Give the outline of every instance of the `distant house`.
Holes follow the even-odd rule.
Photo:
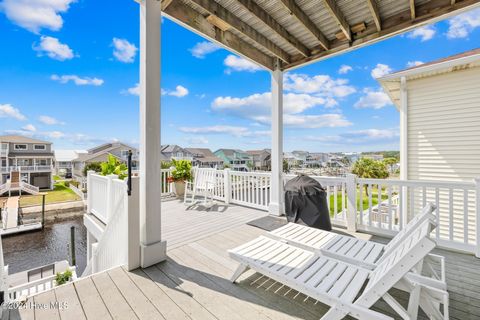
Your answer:
[[[1,184],[7,182],[13,172],[23,181],[41,189],[53,189],[53,171],[54,155],[52,151],[52,143],[23,136],[6,135],[0,137],[0,160]]]
[[[222,159],[226,165],[230,166],[231,169],[235,171],[250,171],[249,165],[253,158],[247,153],[241,150],[235,149],[219,149],[213,153],[218,157]]]
[[[192,153],[191,153],[185,149],[177,145],[163,145],[161,149],[161,152],[167,159],[172,160],[172,159],[177,160],[187,160],[193,162],[193,157]]]
[[[127,164],[128,156],[128,151],[131,150],[133,154],[132,159],[132,167],[134,170],[138,170],[138,150],[135,148],[123,143],[119,142],[113,142],[111,143],[107,143],[87,150],[87,153],[79,154],[77,158],[73,160],[73,177],[80,181],[84,182],[84,169],[87,164],[95,162],[104,162],[108,160],[108,156],[111,155],[115,157],[120,161]]]
[[[193,159],[193,165],[202,168],[213,168],[222,169],[224,162],[222,158],[217,157],[210,149],[206,148],[185,148],[186,151],[192,155]]]
[[[88,152],[85,150],[54,150],[55,160],[55,174],[67,174],[73,175],[73,170],[74,160],[81,154],[85,154]]]
[[[251,156],[253,165],[253,170],[268,171],[272,170],[271,169],[271,151],[268,149],[264,149],[260,150],[253,150],[245,151]]]

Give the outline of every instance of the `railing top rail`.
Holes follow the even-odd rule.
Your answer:
[[[310,177],[316,180],[327,182],[329,181],[332,182],[341,183],[346,182],[346,177],[337,177],[325,176],[321,176],[307,175]],[[290,179],[298,176],[299,175],[293,174],[284,174],[284,179]]]
[[[246,176],[253,176],[266,177],[270,177],[271,175],[271,173],[269,172],[251,172],[235,171],[231,170],[230,173],[231,175]],[[218,170],[222,172],[224,170]]]
[[[453,188],[475,188],[475,182],[447,181],[423,180],[407,180],[385,179],[374,179],[358,178],[357,181],[358,183],[367,184],[395,185],[397,185],[412,187],[430,187]]]

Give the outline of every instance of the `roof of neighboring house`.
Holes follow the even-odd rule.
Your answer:
[[[161,152],[164,153],[171,153],[178,152],[179,150],[183,151],[187,151],[188,153],[188,150],[177,145],[165,145],[161,146]]]
[[[258,150],[248,150],[245,152],[251,155],[260,155],[266,153],[271,154],[271,151],[268,149],[262,149]]]
[[[116,148],[120,146],[124,146],[133,150],[134,150],[138,149],[129,145],[119,141],[114,141],[116,142],[111,142],[107,143],[91,148],[86,151],[89,153],[98,153],[102,151],[110,150],[114,148]]]
[[[120,146],[124,146],[133,150],[137,150],[137,149],[121,142],[113,142],[111,143],[107,143],[94,148],[88,149],[86,154],[80,154],[74,159],[75,161],[84,162],[88,161],[97,157],[103,154],[110,154],[118,158],[118,156],[110,152],[120,147]],[[97,151],[93,153],[96,149]]]
[[[88,152],[85,150],[54,150],[55,157],[56,161],[65,162],[73,161],[75,159],[80,155],[78,154],[85,154]]]
[[[397,107],[400,107],[400,99],[401,79],[404,78],[408,81],[439,75],[461,70],[471,69],[480,67],[480,48],[468,51],[436,60],[406,69],[390,74],[378,79],[377,80]]]
[[[28,137],[24,136],[12,135],[3,135],[5,136],[0,136],[0,142],[19,143],[28,143],[47,144],[52,144],[52,143],[47,141],[35,139]]]
[[[223,160],[215,155],[210,149],[206,148],[185,148],[187,151],[194,155],[201,155],[201,157],[198,157],[194,159],[197,161],[206,163],[207,162],[223,162]]]

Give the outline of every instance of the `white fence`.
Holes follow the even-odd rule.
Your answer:
[[[85,201],[87,197],[87,195],[81,190],[74,185],[75,184],[70,183],[69,188],[76,194],[81,198],[81,200]]]
[[[108,201],[105,200],[108,199],[111,192],[111,186],[114,176],[103,176],[92,173],[94,172],[89,172],[87,177],[88,193],[87,200],[88,212],[93,214],[100,220],[106,224],[111,214],[108,207]]]

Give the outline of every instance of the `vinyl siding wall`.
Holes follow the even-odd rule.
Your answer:
[[[480,177],[480,68],[472,68],[415,80],[407,81],[408,95],[408,118],[407,122],[408,160],[408,180],[419,180],[471,181],[476,177]],[[468,192],[468,211],[465,216],[464,198],[466,194],[461,190],[453,190],[453,217],[449,217],[450,195],[448,189],[440,189],[440,233],[448,238],[448,225],[453,224],[456,231],[453,236],[456,241],[462,239],[464,235],[461,231],[467,216],[469,231],[467,236],[472,244],[475,240],[475,192]],[[427,190],[429,201],[435,201],[434,190]],[[416,205],[421,199],[415,199]]]

